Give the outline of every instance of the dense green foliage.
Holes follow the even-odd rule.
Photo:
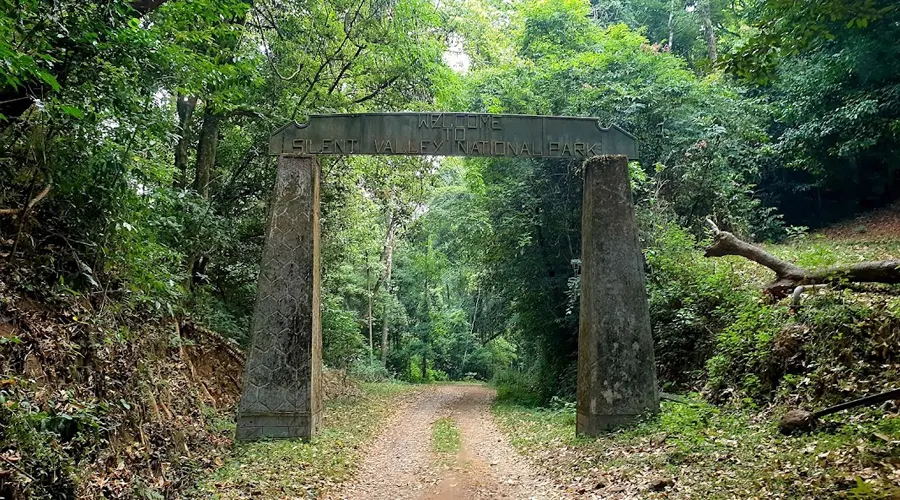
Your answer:
[[[755,286],[765,278],[742,262],[703,259],[706,217],[749,240],[774,242],[896,199],[900,188],[900,48],[900,10],[892,1],[682,0],[454,0],[436,3],[425,0],[110,0],[102,2],[0,0],[0,269],[24,269],[8,285],[35,299],[69,296],[109,322],[152,319],[205,325],[243,346],[247,345],[274,163],[266,154],[267,135],[281,124],[318,112],[429,110],[594,116],[632,131],[640,142],[640,160],[630,167],[645,255],[660,381],[668,388],[703,388],[713,401],[765,402],[801,391],[810,398],[837,399],[895,380],[896,357],[883,346],[897,342],[897,304],[844,292],[817,298],[795,315],[785,303],[765,303]],[[581,164],[569,159],[322,158],[322,314],[325,363],[373,381],[393,376],[414,381],[494,379],[531,401],[545,402],[574,393],[580,258]],[[20,400],[0,411],[0,449],[50,450],[61,432],[28,424],[34,414],[55,423],[53,409],[22,406]],[[799,251],[789,245],[779,251],[815,266],[858,257],[856,249]],[[74,489],[74,454],[62,462],[50,452],[45,466],[66,469],[66,479],[37,478],[34,489],[58,482]]]
[[[313,111],[450,108],[469,111],[597,116],[631,130],[641,142],[641,162],[632,172],[641,207],[661,365],[668,380],[690,379],[673,371],[684,353],[694,353],[691,371],[703,365],[713,341],[704,333],[725,326],[720,311],[740,303],[728,273],[690,274],[703,217],[756,239],[783,237],[782,213],[789,223],[810,225],[894,198],[898,100],[893,38],[897,8],[878,2],[836,2],[814,7],[764,0],[736,5],[715,1],[688,3],[657,0],[499,3],[452,2],[438,10],[422,1],[292,4],[208,0],[200,2],[112,2],[107,10],[93,4],[7,3],[3,10],[4,58],[2,187],[4,254],[32,262],[40,279],[101,301],[205,323],[244,343],[248,330],[272,164],[264,155],[265,135],[277,124]],[[580,180],[577,164],[566,161],[479,160],[462,162],[409,159],[350,158],[324,161],[324,311],[326,362],[339,367],[360,363],[361,373],[380,377],[376,355],[385,352],[388,370],[410,378],[490,376],[495,366],[521,359],[545,381],[547,394],[571,391],[577,310]],[[449,38],[459,41],[471,64],[467,75],[455,75],[439,60]]]
[[[893,90],[894,61],[896,49],[888,42],[896,9],[874,3],[860,10],[845,1],[830,20],[822,21],[818,7],[805,10],[794,2],[690,3],[684,11],[681,2],[600,2],[590,6],[581,2],[529,2],[526,7],[492,6],[497,32],[478,48],[494,54],[478,53],[454,107],[478,111],[597,116],[622,125],[637,136],[641,145],[640,165],[633,165],[632,178],[643,233],[658,364],[663,384],[701,386],[709,379],[711,392],[736,390],[757,400],[770,398],[794,376],[771,365],[781,363],[774,338],[792,324],[824,330],[818,345],[825,345],[841,328],[816,316],[789,316],[785,305],[763,304],[753,282],[762,283],[764,278],[701,257],[707,217],[751,240],[778,240],[802,230],[789,224],[814,226],[895,199],[895,130],[897,95]],[[480,287],[492,290],[494,310],[517,347],[519,374],[502,377],[537,391],[541,400],[573,393],[577,329],[580,190],[579,165],[572,161],[469,160],[465,183],[474,198],[459,214],[485,221],[465,244],[477,264]],[[797,369],[805,375],[826,360],[837,360],[846,369],[863,356],[863,349],[854,355],[819,352]],[[776,60],[757,59],[750,46],[773,45],[782,39]],[[834,392],[824,384],[814,391],[819,396]]]

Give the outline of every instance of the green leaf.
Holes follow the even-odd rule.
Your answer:
[[[65,105],[61,105],[60,108],[61,111],[75,118],[80,119],[84,118],[84,113],[78,108],[73,106]]]
[[[59,91],[61,88],[55,77],[55,76],[44,70],[37,70],[36,73],[39,78],[49,85],[50,85],[53,90]]]

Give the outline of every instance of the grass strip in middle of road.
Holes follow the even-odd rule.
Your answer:
[[[432,438],[434,449],[439,454],[455,454],[459,452],[461,447],[461,442],[459,429],[455,421],[449,417],[443,417],[435,421],[432,426]]]

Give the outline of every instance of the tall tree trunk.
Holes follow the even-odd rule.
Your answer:
[[[381,348],[381,360],[383,365],[387,366],[388,342],[389,335],[388,308],[386,302],[382,307],[382,311],[383,319],[382,323]]]
[[[175,181],[175,187],[179,188],[183,188],[187,186],[187,171],[189,154],[190,138],[190,122],[194,111],[196,107],[197,97],[193,96],[186,96],[179,94],[176,98],[176,105],[179,121],[179,126],[178,126],[180,137],[175,150],[175,165],[178,176]]]
[[[385,262],[386,266],[385,273],[385,285],[386,289],[390,294],[390,288],[392,272],[392,259],[394,243],[394,224],[389,224],[388,232],[385,251]],[[382,363],[386,365],[388,349],[388,323],[387,304],[385,303],[383,311],[382,337],[382,351],[381,355]]]
[[[480,291],[476,294],[476,299],[474,304],[472,321],[470,331],[470,337],[474,337],[474,335],[479,304],[481,295]]]
[[[205,199],[209,199],[209,186],[211,178],[211,174],[215,164],[219,129],[220,123],[220,117],[212,111],[207,103],[205,107],[203,119],[197,149],[196,170],[193,188]]]
[[[422,340],[422,351],[421,355],[422,359],[421,373],[423,381],[427,381],[427,353],[430,340],[431,319],[430,314],[430,308],[431,304],[430,300],[429,283],[428,276],[426,272],[423,289],[425,294],[425,316],[427,319],[427,328],[424,333]],[[427,253],[430,258],[431,243],[429,240],[429,246],[427,250]]]
[[[709,58],[714,64],[717,60],[717,41],[711,17],[711,0],[701,0],[700,2],[699,9],[703,24],[706,37]]]
[[[382,255],[381,262],[385,263],[385,271],[380,272],[373,289],[369,289],[367,311],[367,324],[369,337],[370,357],[370,362],[374,356],[373,323],[373,302],[379,291],[382,283],[390,280],[391,259],[392,257],[394,232],[395,230],[395,220],[392,213],[388,215],[388,223],[387,234]],[[367,283],[370,283],[370,268],[367,263]],[[386,323],[383,327],[383,339],[386,339]],[[385,361],[385,356],[383,352],[381,360]],[[383,350],[386,342],[382,342]]]
[[[670,5],[670,10],[668,22],[669,36],[667,45],[670,53],[673,49],[674,35],[674,16],[675,12],[676,0],[671,0]]]
[[[221,118],[212,111],[207,103],[204,110],[203,121],[198,139],[193,187],[196,192],[204,199],[209,200],[210,196],[210,182],[213,168],[215,164],[219,129]],[[200,277],[204,272],[207,261],[194,245],[189,251],[186,259],[187,285],[189,289],[193,289],[194,285],[200,282]]]
[[[218,140],[221,121],[227,117],[218,113],[211,106],[211,96],[218,90],[212,87],[204,103],[204,109],[200,131],[197,143],[193,189],[205,200],[210,200],[210,185],[216,161]],[[188,275],[188,287],[192,290],[195,284],[200,283],[209,263],[209,258],[198,247],[199,236],[202,230],[202,226],[198,226],[193,236],[195,242],[189,250],[186,260],[186,268]],[[216,61],[233,62],[240,42],[244,37],[235,37],[220,43]],[[229,19],[222,19],[223,25],[244,26],[247,20],[247,12],[236,13]],[[154,8],[166,0],[134,0],[138,3]],[[248,4],[251,10],[254,2],[251,0]],[[187,161],[186,154],[183,161]],[[194,100],[193,107],[197,106]],[[216,42],[221,42],[216,37]]]
[[[373,357],[374,348],[373,339],[373,297],[375,292],[372,289],[370,284],[370,287],[368,295],[367,316],[367,322],[369,341],[369,360],[371,364]],[[371,283],[370,277],[371,273],[371,267],[367,262],[367,284]]]

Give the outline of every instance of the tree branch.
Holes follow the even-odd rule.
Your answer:
[[[352,104],[359,104],[365,102],[374,98],[383,91],[389,87],[401,77],[397,75],[384,82],[377,87],[373,92],[367,95],[352,101]]]
[[[765,291],[776,298],[783,298],[795,290],[798,286],[850,282],[868,282],[892,284],[900,283],[900,260],[869,261],[851,265],[841,265],[820,269],[807,270],[774,256],[757,246],[742,241],[729,232],[719,230],[712,221],[707,220],[713,228],[714,236],[713,244],[706,249],[705,257],[719,257],[729,255],[736,255],[746,258],[772,270],[776,275],[776,280],[765,287]]]
[[[45,173],[46,185],[42,191],[25,205],[23,208],[6,208],[0,209],[0,216],[8,216],[20,214],[23,216],[32,210],[34,206],[45,198],[50,192],[52,185],[52,179],[49,173]]]
[[[360,45],[355,53],[351,59],[350,59],[343,65],[334,81],[329,89],[328,94],[332,94],[345,74],[347,70],[351,67],[352,63],[356,60],[364,49],[366,45]]]
[[[301,72],[305,65],[301,62],[293,73],[287,77],[283,76],[278,69],[270,53],[271,49],[271,45],[267,41],[263,27],[259,21],[257,11],[253,10],[253,14],[256,19],[256,24],[265,48],[264,53],[269,63],[271,68],[277,77],[283,81],[291,81]],[[273,15],[271,22],[274,28],[281,38],[280,28],[278,28]]]
[[[773,255],[758,247],[745,242],[739,239],[730,232],[714,229],[715,233],[713,244],[705,250],[705,257],[719,257],[727,255],[738,255],[753,261],[774,271],[780,277],[800,278],[805,273],[802,269]]]

